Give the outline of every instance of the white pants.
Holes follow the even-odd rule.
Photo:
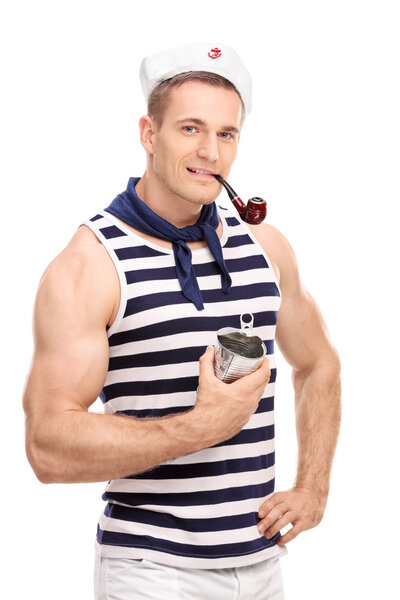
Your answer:
[[[95,600],[284,600],[284,595],[280,562],[280,557],[274,557],[253,565],[235,568],[215,569],[196,569],[178,568],[159,564],[148,560],[107,558],[100,557],[96,552],[94,578]]]

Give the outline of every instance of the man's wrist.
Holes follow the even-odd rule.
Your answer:
[[[329,493],[329,483],[314,480],[297,479],[293,489],[300,490],[305,490],[319,497],[323,500],[327,500]]]
[[[198,408],[194,407],[179,414],[173,415],[171,419],[161,419],[160,422],[163,432],[175,442],[179,453],[181,456],[199,451],[207,447],[211,446],[216,442],[207,435],[203,425],[204,419]]]

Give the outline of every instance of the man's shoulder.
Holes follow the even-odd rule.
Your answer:
[[[87,225],[82,225],[76,231],[67,245],[49,264],[43,274],[39,284],[39,292],[42,287],[53,295],[66,295],[71,299],[81,297],[92,298],[96,293],[100,303],[102,297],[108,305],[110,301],[111,290],[119,286],[118,276],[106,249]]]
[[[273,225],[267,223],[263,223],[258,225],[248,225],[249,229],[266,251],[268,250],[272,252],[282,251],[290,245],[287,239],[281,231]]]
[[[92,229],[87,224],[81,224],[72,237],[65,249],[66,250],[76,253],[85,259],[96,258],[100,253],[104,252],[105,249],[103,245]]]
[[[93,266],[103,262],[107,256],[107,252],[103,245],[90,228],[85,225],[81,225],[72,236],[69,242],[66,246],[52,261],[49,266],[53,266],[53,268],[59,268],[63,270],[68,269],[72,271],[77,270],[82,271],[83,268],[89,272],[93,269]]]
[[[297,271],[297,260],[293,248],[283,233],[277,228],[271,224],[263,223],[258,225],[249,225],[250,230],[273,264],[275,272],[278,271],[279,275],[278,279],[281,279],[282,274],[289,273]]]

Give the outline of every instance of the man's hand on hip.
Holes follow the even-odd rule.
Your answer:
[[[314,527],[318,525],[322,519],[326,505],[327,500],[326,496],[322,496],[314,490],[302,487],[295,487],[290,490],[281,492],[274,493],[271,497],[260,506],[258,515],[261,519],[258,525],[259,530],[266,538],[270,539],[281,529],[290,523],[292,524],[292,528],[285,534],[278,539],[277,544],[282,545],[292,540],[301,532]]]

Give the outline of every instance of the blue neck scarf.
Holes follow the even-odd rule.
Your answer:
[[[199,311],[205,308],[192,263],[192,253],[186,242],[205,239],[210,250],[221,271],[221,280],[223,293],[228,293],[232,283],[231,278],[225,264],[219,239],[216,230],[219,224],[219,218],[215,202],[203,206],[200,216],[196,224],[181,228],[176,227],[152,211],[137,195],[135,186],[141,178],[130,178],[126,190],[117,196],[105,210],[138,230],[153,236],[172,242],[178,279],[180,283],[183,295],[193,303]]]

